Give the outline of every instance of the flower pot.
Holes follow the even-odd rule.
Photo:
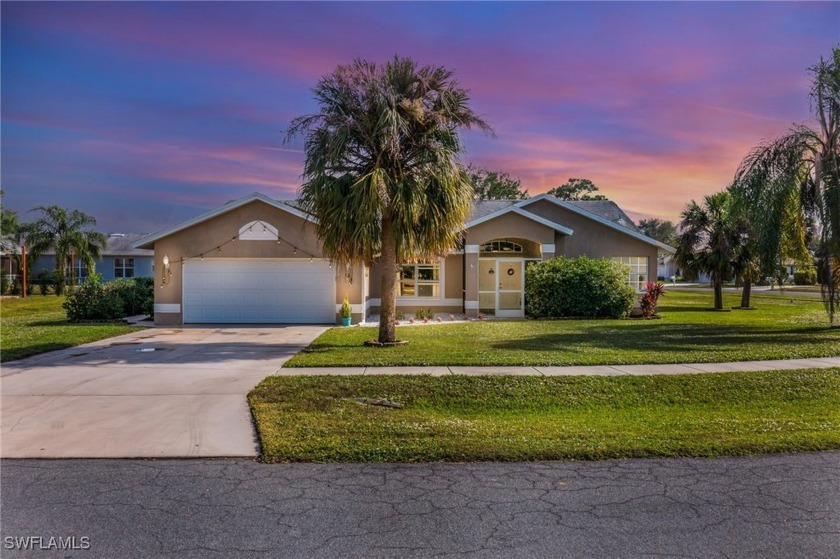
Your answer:
[[[350,317],[342,317],[341,320],[341,325],[344,326],[351,326],[351,322],[352,318]]]

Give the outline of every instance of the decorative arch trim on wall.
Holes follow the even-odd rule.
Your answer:
[[[271,241],[276,241],[279,237],[279,232],[277,228],[270,224],[261,220],[257,220],[246,224],[240,228],[238,236],[240,240]]]

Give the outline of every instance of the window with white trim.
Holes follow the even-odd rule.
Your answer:
[[[628,285],[632,286],[635,290],[640,291],[644,289],[648,280],[648,257],[613,257],[612,260],[629,266],[630,270],[628,276]]]
[[[419,264],[403,265],[399,274],[399,297],[436,298],[440,298],[440,264],[420,263]]]
[[[114,263],[114,278],[130,278],[134,277],[134,258],[115,258]]]
[[[78,284],[84,283],[87,278],[87,268],[84,262],[79,259],[74,259],[72,271],[69,262],[65,268],[65,277],[69,280],[72,274]]]

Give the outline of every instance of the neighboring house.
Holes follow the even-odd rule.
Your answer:
[[[275,200],[257,192],[135,242],[137,248],[155,251],[155,324],[168,325],[187,323],[334,323],[345,295],[352,305],[354,323],[380,311],[379,264],[334,267],[323,257],[313,218],[296,207],[293,202]],[[611,201],[562,201],[545,194],[530,199],[477,202],[465,228],[463,248],[434,261],[403,266],[400,272],[398,310],[411,316],[419,308],[431,308],[433,312],[479,314],[507,317],[524,317],[524,271],[529,262],[549,259],[561,255],[612,258],[629,265],[628,283],[638,290],[656,275],[658,251],[673,253],[674,249],[640,233],[620,208]]]
[[[11,278],[16,278],[19,273],[19,265],[18,258],[21,253],[21,249],[13,239],[6,237],[0,237],[0,271],[4,272]]]
[[[674,278],[682,276],[682,273],[675,260],[674,254],[666,251],[660,251],[658,255],[657,275],[657,279],[662,278],[663,281],[671,281],[672,276]]]
[[[113,233],[108,236],[106,248],[102,251],[101,258],[95,264],[95,273],[100,274],[103,281],[108,281],[120,278],[145,277],[152,277],[154,273],[154,251],[136,248],[134,244],[146,236],[145,234],[121,233]],[[55,251],[49,251],[38,257],[31,267],[34,279],[43,269],[51,273],[55,268]],[[88,271],[82,261],[74,259],[74,273],[77,283],[83,282],[88,276]],[[69,278],[69,264],[65,272]]]

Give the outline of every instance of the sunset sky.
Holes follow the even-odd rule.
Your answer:
[[[382,62],[396,54],[454,69],[461,85],[471,91],[473,107],[495,127],[496,139],[472,132],[465,135],[465,162],[512,174],[534,195],[575,177],[589,178],[633,216],[675,219],[687,201],[725,187],[748,148],[809,118],[808,68],[840,42],[840,3],[129,3],[2,3],[2,182],[6,206],[24,213],[33,206],[54,204],[80,209],[97,217],[102,232],[153,232],[256,190],[276,198],[294,198],[304,160],[299,141],[283,145],[283,133],[292,118],[315,110],[310,90],[319,77],[356,57]]]

